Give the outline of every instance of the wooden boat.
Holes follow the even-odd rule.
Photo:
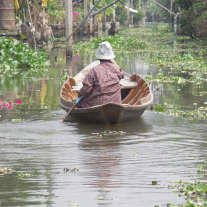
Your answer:
[[[74,118],[80,120],[87,122],[91,122],[109,124],[114,124],[126,122],[130,121],[142,115],[146,108],[152,103],[153,99],[153,95],[146,81],[139,76],[135,74],[131,75],[125,73],[125,77],[120,81],[122,98],[122,104],[112,103],[108,103],[103,105],[95,106],[88,108],[76,108],[68,115]],[[78,91],[82,88],[82,81],[89,71],[92,68],[100,63],[99,61],[95,61],[89,65],[85,68],[73,78],[69,77],[62,87],[60,92],[59,101],[60,106],[67,112],[70,110],[74,103],[72,99],[77,99],[78,95]],[[67,121],[68,116],[65,120]]]

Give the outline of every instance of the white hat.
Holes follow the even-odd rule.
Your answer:
[[[114,54],[112,50],[112,48],[109,42],[106,41],[100,44],[96,54],[96,56],[98,59],[109,60],[115,58]]]

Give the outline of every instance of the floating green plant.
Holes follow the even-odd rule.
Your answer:
[[[186,204],[178,205],[181,207],[207,207],[207,203],[205,203],[207,199],[207,182],[193,181],[195,182],[177,181],[170,181],[170,183],[174,183],[176,185],[168,185],[168,189],[173,189],[173,192],[178,193],[178,196],[181,197],[186,197],[187,202]],[[207,160],[206,160],[201,164],[197,165],[198,173],[206,173],[207,165]],[[197,204],[197,205],[195,204],[196,202]]]
[[[168,188],[171,189],[176,189],[172,191],[179,194],[177,195],[180,197],[186,197],[188,203],[180,205],[178,206],[187,207],[196,207],[197,205],[193,204],[193,202],[204,202],[206,200],[207,196],[206,191],[207,193],[207,184],[198,182],[199,183],[194,182],[194,183],[183,182],[181,181],[177,181],[178,184],[173,186],[174,185],[169,185]],[[205,206],[207,207],[207,205],[206,203],[200,204],[202,203],[199,203],[198,206],[200,206],[204,207]],[[185,183],[187,184],[184,184]]]
[[[140,54],[144,57],[144,61],[157,66],[161,69],[181,73],[187,74],[192,77],[188,79],[183,78],[182,75],[174,75],[170,76],[163,72],[161,72],[153,77],[148,77],[148,80],[153,81],[160,83],[169,83],[184,84],[188,82],[194,83],[197,85],[202,85],[207,78],[207,52],[205,46],[205,41],[199,40],[193,40],[188,37],[182,36],[178,36],[175,34],[166,30],[166,25],[161,24],[161,27],[151,28],[137,28],[120,30],[119,35],[113,36],[107,36],[97,37],[93,39],[89,42],[80,42],[72,47],[77,53],[83,53],[87,52],[90,53],[95,54],[96,50],[101,42],[106,41],[110,42],[113,49],[116,53],[124,53],[130,54],[135,52]]]
[[[18,175],[19,178],[29,178],[33,176],[33,175],[29,173],[25,173],[19,172]]]
[[[147,43],[146,45],[145,41],[138,40],[137,38],[121,36],[119,35],[115,35],[117,36],[106,36],[98,37],[94,38],[91,42],[80,42],[73,46],[73,49],[78,52],[89,52],[91,53],[93,49],[94,51],[98,48],[99,44],[103,42],[104,41],[108,41],[111,45],[113,49],[113,50],[117,51],[120,50],[124,51],[133,52],[138,50],[147,48]]]
[[[168,115],[175,117],[179,117],[188,118],[192,120],[203,120],[207,118],[207,108],[206,106],[197,108],[197,103],[194,103],[192,107],[195,109],[189,110],[184,110],[186,111],[180,110],[179,110],[177,106],[167,105],[169,104],[165,103],[163,104],[156,104],[155,107],[155,111],[160,112],[164,112]]]
[[[157,74],[156,74],[153,78],[149,72],[149,75],[151,76],[145,77],[145,80],[149,81],[147,82],[155,81],[153,82],[166,83],[164,84],[169,83],[173,83],[171,82],[179,83],[183,83],[184,85],[185,81],[183,78],[176,76],[177,77],[168,75],[164,74],[166,73],[161,73],[161,72]]]
[[[201,174],[207,174],[207,160],[204,160],[206,161],[201,164],[199,164],[197,165],[198,173]]]
[[[156,104],[155,107],[155,111],[160,112],[165,112],[167,109],[167,103],[163,103],[165,104]]]
[[[60,80],[62,84],[69,78],[69,76],[65,71],[65,74],[60,76]]]
[[[4,175],[10,173],[11,173],[15,170],[8,168],[0,168],[0,175]]]
[[[28,46],[28,44],[22,43],[17,40],[10,38],[1,37],[0,40],[0,74],[3,75],[16,75],[22,73],[25,69],[29,69],[33,68],[33,70],[39,68],[47,68],[50,64],[49,60],[47,59],[47,55],[44,50],[38,51],[37,51],[33,48]]]

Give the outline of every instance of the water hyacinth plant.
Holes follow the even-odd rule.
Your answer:
[[[156,104],[155,107],[155,111],[160,112],[164,112],[168,115],[174,117],[180,117],[187,118],[191,120],[203,120],[207,119],[207,107],[197,107],[197,105],[195,102],[192,107],[194,109],[188,110],[180,110],[178,106],[175,106],[169,105],[166,103],[162,104]]]
[[[177,205],[171,202],[172,203],[167,204],[167,206],[172,207],[178,206],[181,207],[207,207],[207,182],[203,182],[199,181],[189,182],[183,181],[179,180],[181,181],[170,181],[170,183],[172,184],[168,185],[168,189],[173,189],[173,192],[178,194],[179,197],[186,197],[184,198],[188,201],[185,203],[184,203]],[[197,167],[199,176],[201,174],[206,174],[207,170],[206,169],[207,164],[207,160],[205,160],[204,163],[200,164]],[[155,207],[160,207],[157,205],[155,205]],[[197,156],[195,156],[195,159],[197,159]]]
[[[147,79],[161,83],[170,83],[185,84],[188,82],[194,83],[197,85],[202,85],[207,79],[207,59],[206,42],[198,39],[193,40],[189,37],[183,36],[179,36],[167,30],[165,24],[165,28],[162,24],[162,27],[146,28],[137,28],[120,30],[118,35],[112,36],[106,36],[98,37],[94,38],[91,42],[81,42],[73,46],[73,49],[79,53],[86,52],[95,54],[96,50],[100,44],[104,41],[109,41],[115,53],[126,53],[124,54],[139,53],[144,57],[144,61],[157,66],[163,71],[159,71],[163,74],[159,74],[154,77],[150,77]],[[170,76],[167,74],[173,72],[180,73],[179,77],[174,75]],[[182,74],[186,74],[192,77],[189,79],[185,79]]]
[[[44,50],[38,51],[37,51],[31,47],[28,46],[28,44],[22,43],[17,40],[10,38],[1,37],[0,40],[0,74],[2,75],[6,75],[12,73],[18,74],[21,73],[21,70],[27,68],[27,69],[34,68],[45,68],[49,66],[50,64],[49,60],[47,59],[47,55]]]
[[[97,47],[98,49],[99,44],[105,41],[108,41],[111,45],[114,51],[137,52],[139,49],[145,49],[147,46],[145,42],[144,41],[140,41],[135,38],[131,37],[126,37],[118,35],[115,36],[106,36],[98,37],[94,38],[91,42],[80,42],[75,45],[74,45],[73,49],[78,52],[86,52],[90,53],[93,51],[95,54]]]

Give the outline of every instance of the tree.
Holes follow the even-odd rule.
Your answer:
[[[180,32],[181,34],[190,36],[193,38],[197,37],[199,38],[206,39],[207,37],[207,28],[206,24],[207,20],[207,1],[197,0],[176,0],[176,5],[180,7],[182,10],[178,20],[178,22],[180,25]]]
[[[135,24],[139,24],[139,23],[143,18],[145,15],[145,13],[140,9],[139,8],[137,13],[134,13],[133,18],[134,25]]]
[[[187,10],[191,8],[193,4],[193,0],[175,0],[175,4],[181,8],[182,9]]]
[[[122,6],[123,7],[118,6],[116,9],[116,20],[120,22],[121,25],[126,25],[127,15],[127,9],[126,8]]]

